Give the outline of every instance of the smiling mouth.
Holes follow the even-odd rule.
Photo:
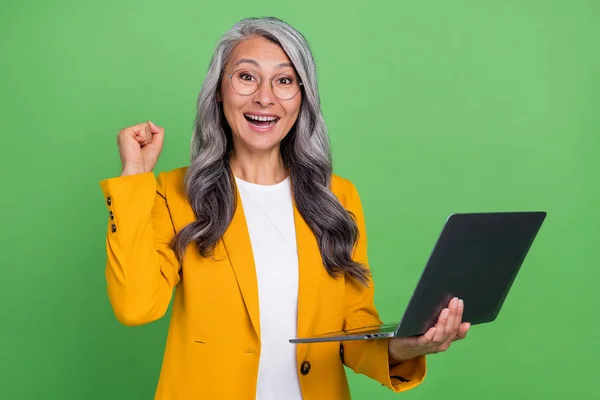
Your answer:
[[[280,117],[268,116],[261,116],[250,114],[244,114],[245,119],[255,126],[261,128],[268,128],[274,125],[279,121]]]

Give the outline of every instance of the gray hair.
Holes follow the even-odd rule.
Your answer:
[[[218,42],[198,98],[195,126],[191,144],[191,164],[185,175],[185,188],[196,219],[177,233],[171,245],[181,261],[187,247],[193,241],[203,258],[210,256],[232,220],[236,204],[236,187],[229,160],[233,148],[231,130],[224,116],[221,103],[217,102],[216,94],[220,87],[224,67],[238,43],[251,37],[261,36],[279,45],[289,57],[303,85],[302,102],[297,121],[280,144],[282,159],[290,172],[294,200],[300,213],[316,237],[324,266],[329,274],[334,277],[344,273],[367,285],[369,272],[365,266],[352,260],[352,252],[359,234],[353,215],[344,208],[330,189],[332,173],[332,160],[328,135],[322,115],[318,90],[316,66],[309,46],[302,34],[280,19],[268,17],[244,19],[235,24]]]

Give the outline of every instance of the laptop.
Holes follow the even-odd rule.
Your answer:
[[[496,319],[515,279],[546,217],[546,212],[540,211],[523,212],[461,213],[451,214],[446,221],[423,271],[402,318],[399,323],[377,325],[290,339],[290,343],[303,343],[376,339],[417,336],[426,333],[437,321],[439,315],[454,296],[464,300],[465,306],[463,317],[463,322],[470,322],[472,326],[491,322]]]

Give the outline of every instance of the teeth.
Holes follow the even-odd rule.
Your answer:
[[[245,116],[251,119],[259,121],[273,121],[279,118],[276,117],[270,116],[260,116],[249,114],[245,114]]]

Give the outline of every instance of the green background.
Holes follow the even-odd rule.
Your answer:
[[[600,260],[599,254],[600,90],[600,3],[596,1],[459,0],[343,2],[228,1],[224,2],[107,0],[100,2],[54,0],[3,3],[0,15],[1,210],[0,347],[0,399],[152,399],[159,371],[168,319],[135,329],[122,326],[115,320],[106,297],[104,276],[106,211],[98,182],[121,172],[115,138],[119,129],[150,119],[166,128],[166,144],[156,172],[187,164],[197,95],[217,38],[242,17],[272,15],[285,19],[305,34],[312,46],[318,65],[323,108],[334,148],[335,172],[355,182],[365,205],[378,308],[386,321],[400,316],[445,219],[450,212],[519,210],[545,210],[549,214],[496,323],[472,328],[468,339],[429,359],[429,374],[423,386],[398,396],[409,399],[449,398],[454,399],[597,399]],[[348,371],[354,399],[397,398],[380,384]]]

